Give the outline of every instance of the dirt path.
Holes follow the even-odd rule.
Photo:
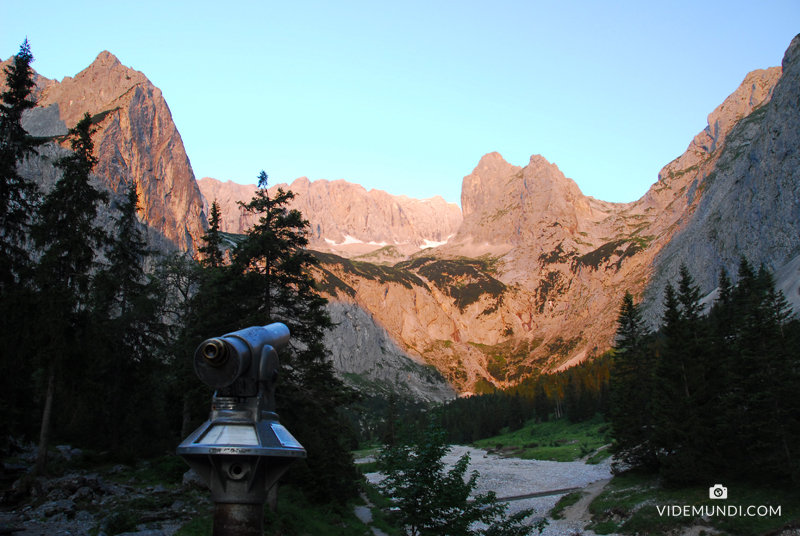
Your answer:
[[[583,495],[579,501],[571,506],[564,509],[561,520],[553,521],[553,523],[557,522],[566,526],[571,529],[580,530],[591,522],[591,515],[588,508],[592,501],[600,494],[611,479],[605,479],[593,483],[585,487],[582,491]],[[591,530],[584,533],[591,534]]]
[[[375,507],[369,500],[366,495],[362,493],[361,498],[365,501],[366,505],[364,506],[356,506],[354,512],[360,521],[369,527],[373,533],[374,536],[389,536],[378,528],[372,525],[373,514],[371,509]]]

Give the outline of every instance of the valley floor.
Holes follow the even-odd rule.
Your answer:
[[[469,454],[471,461],[469,471],[477,470],[480,474],[476,493],[481,494],[493,490],[499,498],[518,496],[543,491],[578,487],[584,488],[600,481],[606,481],[611,478],[610,460],[606,460],[596,465],[588,465],[582,461],[568,462],[561,462],[505,458],[491,454],[484,450],[461,446],[454,446],[444,460],[448,465],[452,465],[465,453]],[[587,536],[594,533],[582,529],[589,521],[588,514],[584,516],[574,508],[565,513],[565,519],[557,520],[549,519],[549,525],[542,534],[546,536],[564,536],[579,533]],[[534,517],[545,517],[563,495],[556,495],[509,502],[509,515],[528,508],[534,509]],[[371,473],[366,476],[374,484],[380,480],[379,473]],[[602,485],[592,486],[598,493],[602,489]]]

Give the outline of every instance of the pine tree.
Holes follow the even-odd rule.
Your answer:
[[[222,237],[220,229],[221,214],[216,198],[212,203],[210,210],[208,231],[202,238],[204,245],[198,248],[198,252],[203,256],[201,262],[204,266],[212,268],[218,268],[223,266],[224,262],[224,256],[222,246]]]
[[[510,398],[509,407],[508,427],[510,432],[516,431],[522,429],[526,420],[522,401],[519,395],[516,394]]]
[[[107,195],[94,188],[89,181],[90,173],[97,161],[93,155],[92,128],[88,113],[70,130],[72,154],[61,159],[55,164],[62,172],[62,176],[43,200],[38,221],[32,231],[34,242],[41,255],[36,274],[37,286],[40,292],[39,307],[42,316],[39,323],[41,344],[38,350],[39,361],[46,370],[47,383],[36,470],[40,474],[44,472],[52,423],[53,404],[56,393],[56,377],[76,367],[67,366],[70,361],[80,359],[80,349],[85,335],[90,281],[95,264],[95,254],[107,241],[106,233],[95,224],[98,203],[107,201]]]
[[[157,278],[163,282],[165,294],[163,314],[168,331],[167,362],[170,366],[168,382],[181,397],[180,438],[185,438],[203,421],[198,416],[206,417],[210,392],[208,387],[196,377],[193,367],[193,356],[198,344],[210,331],[198,331],[199,320],[197,296],[203,281],[202,266],[187,254],[177,253],[161,260],[156,269]]]
[[[799,477],[796,446],[800,440],[800,398],[798,391],[800,384],[797,367],[796,350],[787,330],[790,317],[788,305],[782,294],[775,290],[774,279],[763,265],[757,274],[746,260],[742,259],[739,269],[739,282],[733,293],[733,306],[735,314],[736,336],[732,345],[734,355],[730,372],[731,386],[729,398],[731,422],[730,433],[735,435],[738,441],[737,458],[749,461],[745,466],[750,477],[783,479]]]
[[[661,343],[656,369],[654,400],[656,431],[655,437],[662,474],[673,483],[684,484],[696,482],[708,476],[719,473],[727,462],[722,455],[724,442],[720,434],[723,425],[720,391],[725,386],[719,379],[721,364],[714,346],[715,339],[709,335],[709,320],[702,315],[701,292],[686,268],[682,266],[677,294],[670,284],[665,294],[663,324],[660,331]]]
[[[633,303],[633,296],[627,292],[623,299],[617,322],[618,327],[609,382],[612,394],[611,415],[612,435],[614,439],[613,449],[619,458],[629,465],[653,467],[657,465],[655,445],[653,439],[654,430],[652,401],[653,391],[653,360],[646,343],[648,335],[643,323],[638,305]]]
[[[29,430],[30,414],[35,411],[29,391],[32,368],[28,346],[37,335],[34,321],[33,292],[30,284],[31,266],[27,246],[30,225],[39,199],[39,187],[21,176],[18,169],[20,164],[33,153],[36,143],[22,128],[22,113],[36,105],[33,97],[34,79],[30,65],[33,59],[27,38],[11,64],[4,69],[6,89],[0,96],[0,309],[14,314],[0,314],[0,412],[4,417],[0,421],[0,445],[4,444],[8,436]]]
[[[729,406],[734,357],[734,341],[737,330],[734,312],[733,294],[734,289],[724,267],[719,276],[717,297],[711,309],[706,323],[708,327],[708,345],[706,351],[708,362],[708,369],[707,383],[709,402],[704,412],[708,429],[709,444],[713,445],[716,472],[729,474],[732,468],[738,465],[739,461],[736,454],[739,449],[739,441],[733,428],[736,424],[732,420]]]
[[[411,536],[465,536],[475,534],[483,534],[487,536],[526,536],[536,529],[543,530],[543,523],[536,526],[522,525],[522,521],[531,514],[533,510],[526,510],[508,519],[505,514],[508,505],[497,502],[494,491],[469,498],[477,485],[479,474],[475,470],[467,477],[469,454],[463,455],[449,471],[445,471],[444,456],[450,449],[445,440],[445,433],[436,424],[429,424],[426,430],[416,438],[406,432],[394,446],[385,446],[378,459],[381,470],[386,476],[380,487],[399,509],[398,514],[400,523],[407,527]],[[482,530],[472,530],[471,526],[476,523],[492,524],[487,528]]]
[[[572,423],[580,422],[582,420],[581,409],[581,393],[579,383],[577,378],[574,374],[570,374],[567,379],[567,383],[565,389],[565,405],[567,418]]]
[[[163,290],[157,279],[148,277],[145,265],[152,252],[148,247],[142,227],[137,215],[139,210],[137,185],[133,183],[119,207],[120,213],[114,224],[115,232],[107,255],[108,263],[96,276],[93,283],[93,319],[94,338],[101,346],[95,365],[95,375],[100,381],[100,395],[106,402],[95,414],[104,417],[100,425],[105,432],[102,436],[112,450],[118,450],[143,433],[157,436],[157,430],[163,412],[158,405],[160,390],[155,379],[163,375],[160,371],[164,366],[162,355],[166,339],[166,331],[162,322]]]
[[[682,477],[696,475],[698,469],[691,434],[695,432],[697,426],[694,402],[696,373],[690,331],[684,316],[682,306],[683,302],[690,299],[685,293],[678,294],[672,285],[668,285],[665,292],[663,322],[661,330],[662,342],[655,370],[655,378],[653,402],[655,427],[654,440],[663,473],[674,482],[683,482]],[[690,305],[688,313],[692,314],[695,308]]]
[[[386,413],[385,427],[381,435],[380,439],[382,443],[391,447],[396,443],[397,436],[397,432],[396,428],[398,423],[398,416],[397,401],[394,392],[390,392]]]
[[[551,409],[551,403],[543,385],[540,385],[534,389],[535,394],[534,403],[537,422],[546,422],[549,420],[549,416]]]
[[[347,425],[338,408],[355,400],[355,392],[345,386],[335,375],[322,341],[324,330],[332,325],[325,308],[327,301],[316,292],[309,270],[318,261],[306,250],[308,223],[298,211],[287,208],[295,194],[280,189],[273,198],[267,189],[267,175],[262,171],[259,177],[259,189],[249,203],[241,206],[258,219],[244,239],[232,252],[230,264],[215,268],[207,265],[206,272],[211,275],[205,279],[197,296],[197,313],[202,318],[204,311],[213,311],[214,325],[205,324],[205,338],[249,326],[283,322],[290,328],[291,344],[281,355],[281,381],[276,392],[277,409],[283,420],[309,452],[308,458],[296,465],[284,480],[297,483],[314,502],[343,502],[356,493],[356,472],[348,447],[350,439]],[[210,248],[213,237],[205,242]]]
[[[33,60],[29,44],[26,38],[12,64],[4,69],[7,88],[0,96],[0,186],[0,291],[4,292],[17,282],[29,263],[27,251],[25,247],[32,214],[39,196],[38,188],[34,183],[23,178],[18,171],[18,165],[34,153],[34,149],[37,144],[22,127],[22,116],[25,111],[35,107],[33,72],[30,66]]]

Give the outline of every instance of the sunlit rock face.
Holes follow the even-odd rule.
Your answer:
[[[800,207],[798,87],[798,41],[793,40],[782,66],[751,72],[731,95],[709,115],[708,126],[693,139],[685,153],[661,169],[657,181],[641,199],[631,203],[609,203],[583,195],[577,185],[543,157],[535,154],[524,168],[508,164],[497,152],[485,155],[464,179],[462,191],[463,224],[446,244],[388,267],[370,269],[346,259],[323,256],[318,280],[331,297],[355,303],[372,314],[406,352],[435,365],[462,392],[482,391],[488,385],[507,386],[538,370],[568,367],[611,347],[619,306],[626,290],[644,302],[646,318],[654,326],[660,317],[663,288],[669,280],[675,282],[680,264],[686,264],[706,294],[712,294],[722,266],[734,275],[741,255],[775,269],[779,285],[800,311]]]
[[[205,217],[200,193],[180,136],[161,91],[152,84],[143,73],[122,65],[114,55],[105,51],[100,53],[92,64],[74,77],[66,77],[60,82],[37,75],[37,107],[25,115],[24,126],[33,135],[47,137],[63,136],[88,112],[97,130],[93,137],[96,158],[100,159],[94,171],[98,184],[111,192],[123,194],[133,182],[138,185],[142,218],[153,232],[153,239],[165,248],[193,250],[204,233]],[[46,169],[53,161],[43,159],[29,164],[25,172],[45,184],[53,178],[53,172]],[[58,153],[60,148],[43,148],[43,153]],[[61,138],[54,138],[52,144],[69,145]]]
[[[762,263],[775,273],[788,299],[800,314],[800,296],[797,292],[798,272],[787,267],[789,263],[797,264],[797,257],[800,253],[800,108],[797,103],[800,92],[800,35],[793,40],[784,57],[781,67],[750,73],[738,90],[709,116],[709,127],[697,136],[690,147],[694,169],[685,173],[682,185],[687,208],[673,237],[658,254],[654,264],[653,278],[645,296],[647,303],[657,305],[666,283],[676,279],[681,263],[686,264],[704,293],[710,293],[717,285],[720,272],[724,267],[735,283],[740,259],[744,255],[756,268]],[[661,173],[666,177],[672,171],[668,165]],[[661,307],[653,306],[650,311],[659,311]]]
[[[781,66],[751,72],[731,95],[709,115],[708,126],[693,139],[685,152],[658,172],[658,180],[641,199],[630,203],[609,203],[583,195],[578,186],[542,155],[533,155],[525,167],[512,166],[497,153],[486,154],[463,180],[462,211],[438,198],[415,200],[340,181],[310,181],[305,178],[269,188],[272,196],[279,187],[296,192],[294,204],[310,222],[309,244],[320,263],[312,270],[320,291],[331,299],[329,309],[338,326],[325,337],[338,371],[362,378],[376,394],[394,382],[401,382],[400,392],[432,401],[453,395],[423,364],[432,365],[459,394],[510,386],[539,371],[564,368],[601,353],[612,345],[620,303],[626,290],[643,302],[646,319],[654,326],[659,320],[663,287],[676,280],[680,264],[686,264],[704,293],[712,296],[720,270],[725,267],[734,280],[740,256],[775,270],[779,286],[800,312],[800,110],[800,38],[794,38]],[[210,202],[217,200],[222,209],[224,232],[243,233],[252,223],[237,204],[250,198],[256,188],[202,178],[200,196],[177,133],[159,91],[140,73],[123,67],[106,52],[85,71],[60,83],[39,78],[40,107],[26,117],[26,127],[42,136],[62,136],[83,112],[74,107],[79,103],[95,116],[99,130],[95,137],[101,160],[97,179],[118,192],[135,179],[142,185],[147,222],[167,240],[187,250],[197,243]],[[50,162],[66,151],[56,140],[42,149],[45,158],[26,163],[26,172],[47,183],[56,179]]]
[[[427,247],[434,247],[447,241],[458,229],[462,220],[460,208],[438,196],[422,200],[392,195],[380,190],[367,190],[359,185],[340,180],[330,182],[326,180],[309,181],[304,176],[289,184],[278,184],[269,188],[270,195],[274,196],[278,189],[291,190],[296,196],[290,206],[300,211],[310,223],[309,241],[312,248],[332,251],[348,256],[364,254],[386,247],[393,247],[398,256],[386,255],[385,262],[398,260]],[[215,200],[220,204],[223,219],[222,228],[225,232],[244,233],[253,223],[252,217],[244,213],[238,203],[250,201],[256,185],[243,186],[229,181],[223,182],[207,177],[198,182],[207,206]]]

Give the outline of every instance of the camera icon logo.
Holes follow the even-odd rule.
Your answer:
[[[709,495],[710,499],[727,499],[727,488],[722,486],[721,484],[717,484],[710,488],[709,489]]]

